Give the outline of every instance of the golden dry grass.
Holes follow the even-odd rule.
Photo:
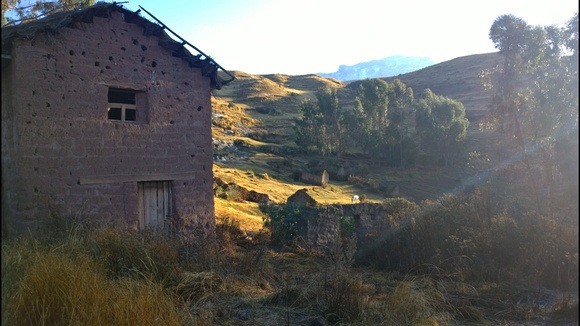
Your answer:
[[[249,202],[235,202],[219,198],[215,198],[215,209],[216,223],[223,223],[227,221],[233,221],[239,224],[240,229],[245,231],[256,232],[263,228],[263,219],[264,215],[260,210],[257,203]]]
[[[39,250],[30,253],[22,259],[15,261],[13,255],[24,254],[17,251],[4,252],[14,265],[3,265],[3,276],[11,276],[5,274],[4,267],[22,274],[20,279],[11,278],[16,282],[8,293],[3,293],[3,325],[152,325],[156,324],[171,325],[181,325],[183,321],[179,306],[173,298],[166,292],[161,284],[151,282],[126,279],[110,280],[100,266],[88,257],[69,258],[64,253]]]
[[[240,168],[226,167],[220,164],[214,164],[214,176],[219,178],[228,183],[233,182],[247,189],[263,193],[268,194],[271,200],[277,203],[285,203],[286,199],[297,191],[306,188],[311,196],[321,204],[347,204],[352,203],[352,197],[356,194],[361,195],[361,189],[345,183],[332,182],[330,186],[324,187],[314,186],[298,182],[291,182],[287,180],[276,179],[265,172],[259,172],[266,170],[255,169],[259,171],[247,170]],[[385,199],[375,195],[369,195],[368,200],[372,202],[378,202]],[[264,178],[264,173],[269,176]],[[225,203],[220,202],[220,205]]]

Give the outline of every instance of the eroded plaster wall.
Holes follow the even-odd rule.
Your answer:
[[[202,76],[200,69],[190,67],[185,60],[172,56],[167,50],[159,46],[157,37],[143,35],[142,27],[124,22],[122,14],[113,11],[112,18],[94,18],[94,23],[80,23],[74,28],[62,28],[57,36],[37,35],[34,40],[15,40],[10,64],[13,123],[8,126],[13,136],[13,153],[7,153],[12,161],[18,161],[18,171],[13,171],[2,198],[10,198],[6,212],[15,220],[26,221],[45,217],[50,210],[69,215],[82,215],[112,220],[136,227],[137,211],[137,178],[153,175],[168,181],[167,174],[179,175],[179,180],[172,181],[173,213],[181,222],[182,231],[214,227],[213,208],[210,79]],[[107,96],[109,87],[133,89],[140,92],[137,99],[138,115],[146,118],[136,123],[111,121],[107,117]]]

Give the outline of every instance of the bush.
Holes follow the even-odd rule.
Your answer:
[[[340,235],[341,239],[347,239],[352,237],[355,235],[356,227],[354,217],[350,216],[340,216],[339,219],[339,225]]]
[[[271,240],[274,245],[293,245],[298,239],[300,234],[302,234],[302,228],[305,227],[305,218],[302,213],[300,206],[292,205],[269,205],[266,203],[260,203],[260,210],[265,213],[267,216],[264,221],[264,226],[269,227],[272,233]]]
[[[437,201],[427,201],[418,206],[403,199],[390,200],[388,204],[394,211],[403,212],[399,217],[411,216],[411,220],[398,228],[386,230],[364,246],[357,254],[357,264],[373,264],[380,268],[390,270],[394,269],[401,272],[426,273],[439,277],[452,277],[457,280],[516,282],[566,288],[578,286],[578,227],[556,223],[552,220],[535,213],[519,213],[515,211],[508,213],[500,204],[498,208],[484,209],[485,199],[481,198],[486,192],[476,191],[471,194],[449,195]]]

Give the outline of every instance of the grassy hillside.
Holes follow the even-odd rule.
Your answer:
[[[214,92],[214,142],[219,159],[214,168],[215,177],[224,177],[251,190],[267,193],[275,202],[282,202],[296,190],[309,186],[321,203],[348,202],[354,194],[365,194],[370,200],[380,201],[393,195],[400,196],[417,202],[426,199],[433,199],[461,188],[474,172],[466,166],[456,166],[446,169],[420,166],[404,170],[381,166],[380,162],[367,161],[357,157],[343,157],[338,164],[356,165],[366,174],[364,182],[338,182],[331,180],[331,188],[322,190],[293,180],[291,176],[293,172],[306,170],[316,162],[324,166],[322,157],[304,156],[299,153],[293,139],[292,121],[297,118],[300,104],[306,100],[313,99],[316,92],[324,88],[334,88],[338,90],[339,101],[343,107],[353,106],[358,81],[352,82],[347,85],[339,81],[314,75],[291,76],[278,74],[264,75],[254,75],[235,71],[236,80],[221,90]],[[467,138],[468,146],[482,157],[493,155],[490,145],[494,143],[493,133],[479,130],[477,121],[485,115],[491,95],[481,84],[480,74],[483,70],[492,68],[500,60],[497,52],[462,57],[399,76],[384,79],[391,82],[396,77],[412,88],[417,96],[428,86],[437,94],[457,99],[465,105],[468,118],[472,121]],[[391,185],[389,190],[397,189],[394,193],[372,186],[379,183]],[[228,202],[217,202],[218,218],[225,209],[220,207]],[[251,206],[250,212],[257,212],[257,203],[244,203]],[[259,218],[259,214],[247,216],[255,221]],[[268,175],[267,179],[253,176]]]
[[[483,70],[489,69],[500,62],[500,55],[497,53],[488,53],[465,56],[427,67],[417,71],[394,77],[384,78],[387,82],[395,79],[399,79],[404,83],[412,88],[417,96],[426,88],[430,88],[434,93],[455,99],[463,103],[466,109],[466,115],[470,121],[477,121],[482,118],[485,114],[492,95],[490,91],[485,89],[481,83],[480,75]],[[355,87],[356,83],[352,83],[348,87]]]

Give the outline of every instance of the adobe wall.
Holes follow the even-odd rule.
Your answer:
[[[33,41],[15,40],[9,70],[3,71],[3,81],[7,72],[11,75],[11,101],[13,109],[13,122],[5,122],[4,85],[2,89],[2,156],[7,155],[8,165],[2,167],[3,181],[3,201],[7,201],[6,214],[16,220],[25,221],[46,217],[49,207],[63,214],[80,214],[120,221],[126,225],[135,226],[137,215],[137,182],[84,183],[81,181],[100,176],[120,176],[159,175],[164,173],[187,174],[187,178],[173,181],[174,213],[181,222],[182,231],[204,228],[209,230],[214,226],[211,123],[210,79],[202,76],[199,68],[190,68],[186,61],[172,56],[167,50],[160,47],[156,37],[143,35],[142,27],[124,22],[121,13],[113,12],[110,19],[95,17],[92,24],[79,23],[76,29],[63,28],[57,36],[38,35]],[[147,120],[140,124],[114,122],[107,119],[107,95],[109,86],[139,90],[146,93],[145,102],[139,100],[148,107]],[[9,176],[4,184],[5,172]]]
[[[384,230],[395,227],[395,224],[389,216],[386,206],[382,204],[370,203],[361,203],[359,204],[337,205],[329,205],[313,207],[305,207],[300,211],[304,214],[307,225],[304,237],[308,246],[318,248],[330,247],[340,236],[340,232],[339,217],[353,217],[355,224],[355,232],[358,242],[361,243]]]

